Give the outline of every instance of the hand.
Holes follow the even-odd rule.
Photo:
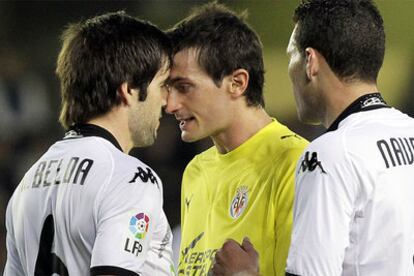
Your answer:
[[[220,250],[218,250],[215,256],[215,260],[212,271],[214,276],[259,276],[259,257],[258,253],[253,246],[249,239],[245,237],[241,246],[237,241],[230,239],[225,242]]]

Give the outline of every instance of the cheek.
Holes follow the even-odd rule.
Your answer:
[[[151,106],[154,108],[159,108],[162,104],[162,100],[161,91],[157,89],[155,89],[151,91],[153,94],[151,100]]]
[[[292,84],[297,84],[299,80],[300,76],[300,64],[297,62],[294,61],[290,63],[289,66],[288,72],[291,80],[294,83]]]

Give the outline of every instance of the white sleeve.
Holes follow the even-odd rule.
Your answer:
[[[312,144],[302,156],[297,166],[296,177],[293,230],[291,243],[287,263],[287,275],[316,276],[341,276],[345,250],[349,243],[349,230],[354,211],[354,204],[356,200],[358,187],[351,163],[342,144],[329,141],[323,143]]]
[[[6,226],[7,232],[6,239],[7,255],[7,259],[6,264],[4,270],[4,276],[25,275],[18,253],[18,251],[15,242],[15,238],[14,234],[12,210],[13,200],[13,196],[9,201],[6,213]]]
[[[161,211],[159,219],[160,219],[154,232],[154,237],[151,242],[151,250],[148,254],[147,262],[144,268],[144,275],[148,275],[167,276],[175,275],[175,270],[173,261],[172,242],[172,232],[166,217],[165,213]]]
[[[160,180],[156,177],[157,184],[150,179],[145,182],[139,178],[133,177],[134,171],[119,177],[114,176],[114,179],[119,179],[109,185],[100,198],[98,204],[96,218],[96,237],[92,253],[91,268],[92,275],[97,274],[143,275],[144,264],[146,260],[162,208],[162,192],[160,186]],[[151,173],[155,174],[151,169]]]

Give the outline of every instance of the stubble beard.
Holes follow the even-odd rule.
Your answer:
[[[131,139],[133,143],[134,147],[146,147],[151,145],[155,142],[157,131],[151,124],[149,119],[145,116],[141,116],[130,114],[129,118],[128,123],[129,130],[131,134]],[[145,114],[140,114],[143,115]]]

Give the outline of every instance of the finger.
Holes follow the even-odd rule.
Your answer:
[[[223,250],[221,249],[217,251],[214,257],[214,264],[218,263],[219,264],[223,263]]]
[[[224,273],[224,269],[221,265],[216,262],[216,263],[213,264],[211,271],[213,272],[212,275],[215,276],[222,276],[226,275]]]
[[[242,244],[242,248],[246,251],[250,251],[255,250],[254,246],[253,245],[248,237],[245,237],[243,240]]]
[[[241,248],[241,245],[236,241],[232,239],[229,239],[225,241],[222,247],[222,250],[225,251],[230,251],[237,250]]]
[[[257,250],[256,250],[248,237],[243,238],[242,247],[250,256],[255,256],[253,257],[258,258],[258,254]]]

